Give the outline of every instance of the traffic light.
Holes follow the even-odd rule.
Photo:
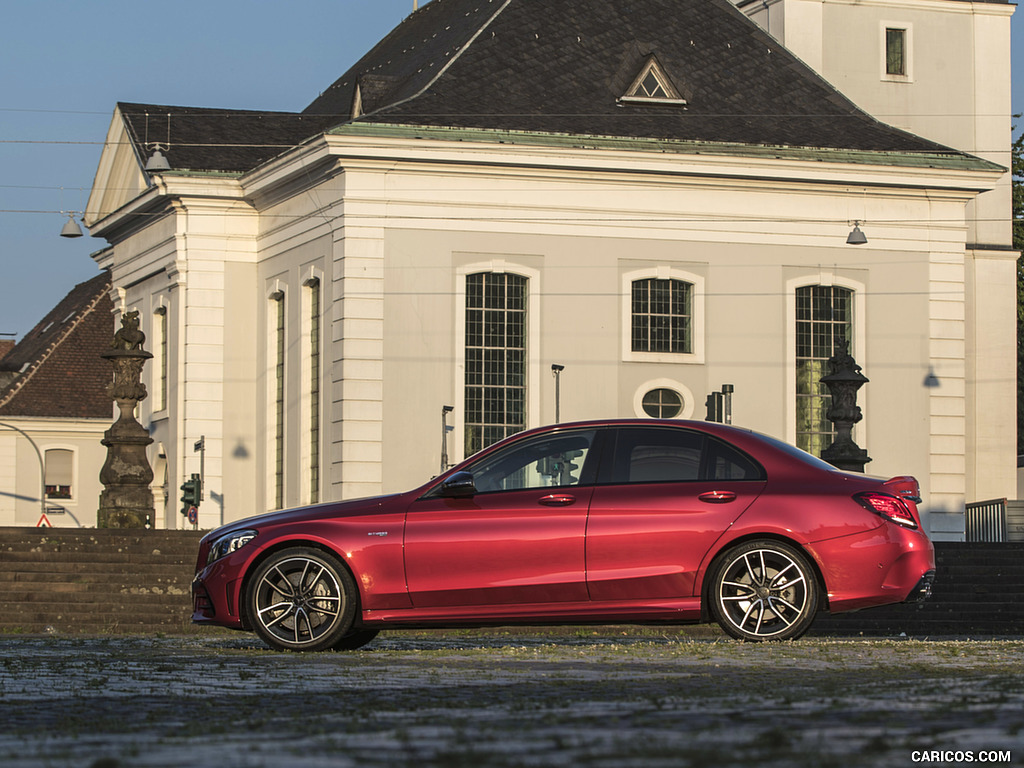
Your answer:
[[[201,499],[202,482],[199,474],[192,474],[190,479],[185,481],[181,486],[182,495],[181,498],[183,505],[181,513],[187,516],[191,507],[198,507]]]

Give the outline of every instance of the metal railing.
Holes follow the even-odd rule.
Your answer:
[[[970,503],[966,505],[965,533],[966,542],[1004,542],[1008,541],[1007,532],[1007,498],[997,499]]]

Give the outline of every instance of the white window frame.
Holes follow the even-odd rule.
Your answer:
[[[879,57],[880,77],[882,81],[889,82],[909,83],[914,81],[913,28],[912,23],[901,21],[888,21],[882,20],[880,24],[879,38],[880,42],[880,53]],[[887,72],[887,32],[891,29],[905,31],[904,41],[905,47],[904,53],[906,74],[891,74]]]
[[[499,258],[459,265],[455,271],[455,373],[453,398],[456,405],[453,415],[454,427],[451,463],[457,463],[465,458],[465,384],[466,362],[465,348],[466,342],[466,279],[468,275],[483,272],[517,275],[528,279],[527,314],[527,369],[526,417],[524,430],[540,426],[540,367],[541,297],[542,293],[541,274],[538,270]]]
[[[623,272],[621,288],[621,305],[622,309],[621,328],[622,360],[626,362],[643,362],[689,364],[703,364],[705,360],[705,279],[698,274],[672,266],[664,265],[656,267]],[[632,287],[634,282],[652,278],[663,280],[674,279],[689,283],[692,287],[692,311],[691,326],[693,338],[690,353],[637,352],[632,350]]]
[[[301,487],[300,499],[303,504],[312,503],[312,444],[309,438],[312,431],[312,360],[311,353],[312,323],[312,289],[319,291],[319,365],[320,369],[319,406],[319,453],[318,457],[319,483],[319,502],[324,500],[324,451],[325,417],[324,401],[327,390],[324,384],[326,352],[325,338],[326,312],[324,272],[318,268],[312,266],[305,270],[301,295],[301,325],[300,329],[301,369],[300,408],[299,412],[301,443],[300,447]]]
[[[54,506],[76,506],[80,496],[79,479],[79,451],[77,447],[71,444],[53,443],[40,445],[40,450],[43,456],[44,472],[43,485],[46,485],[47,454],[51,451],[68,451],[71,455],[71,495],[67,498],[46,498],[45,503]]]
[[[167,418],[169,409],[170,353],[170,326],[168,302],[164,295],[154,296],[151,318],[152,322],[151,343],[153,358],[151,362],[152,395],[153,419]]]
[[[643,400],[647,393],[656,389],[668,389],[677,392],[683,400],[683,407],[679,415],[673,418],[677,420],[687,420],[693,417],[696,407],[695,397],[690,389],[683,384],[675,380],[667,378],[656,378],[645,382],[639,386],[635,392],[633,400],[633,410],[636,417],[649,420],[653,418],[643,409]]]
[[[287,374],[289,317],[288,319],[290,287],[282,280],[275,279],[268,282],[266,294],[266,432],[266,493],[265,508],[271,512],[288,507],[288,458],[287,454],[288,438],[287,424],[289,383]],[[282,416],[283,439],[280,448],[282,456],[283,471],[281,479],[281,507],[278,506],[277,467],[278,446],[276,434],[277,420],[277,383],[278,337],[277,322],[279,301],[284,301],[284,387],[283,396],[284,404]]]

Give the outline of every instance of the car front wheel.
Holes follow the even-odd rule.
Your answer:
[[[815,573],[808,560],[799,550],[782,542],[765,540],[745,543],[730,550],[719,560],[713,571],[709,596],[713,616],[725,632],[736,638],[748,641],[787,640],[801,637],[812,625],[819,603],[819,588]]]
[[[336,647],[352,630],[356,606],[356,587],[347,569],[333,555],[311,548],[292,548],[276,553],[258,567],[251,580],[247,595],[248,612],[254,630],[268,645],[279,650],[304,651],[322,651]]]

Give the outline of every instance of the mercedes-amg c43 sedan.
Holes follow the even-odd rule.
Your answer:
[[[417,489],[400,494],[319,505],[253,517],[210,532],[201,542],[193,588],[194,622],[254,631],[272,648],[297,651],[351,650],[370,642],[381,629],[536,624],[717,622],[730,636],[751,641],[795,639],[807,631],[819,611],[842,612],[926,598],[934,575],[934,548],[921,527],[917,481],[911,477],[881,478],[845,473],[779,440],[742,429],[703,422],[632,420],[567,424],[526,431],[495,444]]]

